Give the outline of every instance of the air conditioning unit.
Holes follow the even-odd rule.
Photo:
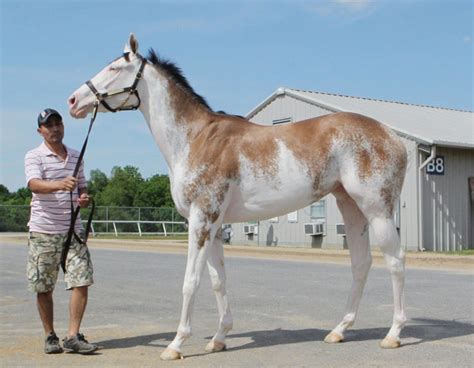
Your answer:
[[[258,234],[258,225],[244,225],[244,234]]]
[[[345,231],[345,227],[344,223],[338,223],[340,224],[336,224],[336,234],[339,235],[344,236],[346,235]]]
[[[320,221],[319,222],[309,223],[305,223],[304,225],[304,229],[305,235],[310,235],[314,236],[319,235],[324,235],[324,222]]]

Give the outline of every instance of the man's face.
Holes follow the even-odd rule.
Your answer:
[[[54,144],[62,143],[64,135],[64,128],[62,120],[57,116],[53,115],[48,119],[46,123],[40,125],[40,126],[37,130],[38,132],[44,139],[47,143]]]

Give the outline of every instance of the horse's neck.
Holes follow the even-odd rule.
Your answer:
[[[190,140],[198,128],[202,123],[203,117],[196,113],[190,114],[182,110],[181,106],[187,106],[186,100],[181,104],[176,99],[170,92],[170,82],[165,78],[154,71],[152,71],[144,78],[145,82],[140,95],[142,102],[140,108],[145,118],[153,136],[166,160],[169,167],[172,171],[176,165],[186,157],[189,149]]]

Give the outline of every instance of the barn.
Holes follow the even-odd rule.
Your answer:
[[[402,245],[406,250],[421,251],[455,251],[474,248],[474,113],[468,111],[365,98],[286,88],[280,88],[249,112],[246,118],[255,123],[267,125],[274,124],[289,124],[310,118],[341,111],[359,113],[373,118],[389,126],[400,136],[406,146],[408,154],[407,174],[401,196],[396,208],[395,218]],[[347,247],[342,216],[337,207],[334,196],[329,195],[319,201],[297,211],[273,218],[251,223],[231,224],[231,243],[264,246],[297,246],[331,248],[343,248]]]

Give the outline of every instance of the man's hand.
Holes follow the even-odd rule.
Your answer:
[[[60,190],[69,191],[73,191],[76,187],[78,183],[78,179],[72,176],[69,176],[63,179],[64,180],[59,181],[60,189]]]
[[[77,200],[77,204],[78,202],[79,207],[84,208],[88,207],[90,202],[90,198],[88,194],[83,192]]]

